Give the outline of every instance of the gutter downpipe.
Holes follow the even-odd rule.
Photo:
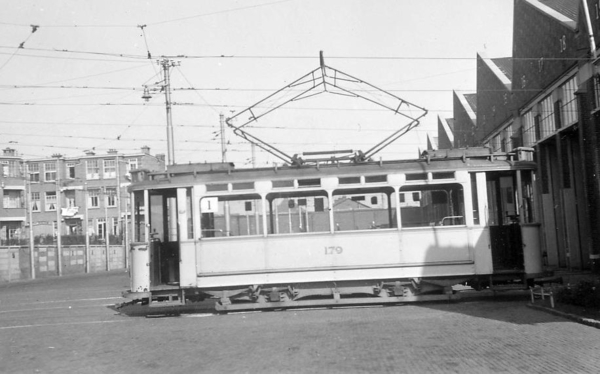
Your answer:
[[[596,45],[589,11],[587,0],[582,0],[583,9],[584,11],[590,46],[590,51],[593,59],[591,68],[593,73],[591,78],[594,80],[598,79],[596,76],[595,68],[595,64],[594,64],[597,59]],[[592,263],[592,270],[597,272],[597,265],[600,258],[600,251],[593,244],[593,239],[589,242],[590,251],[589,258]]]

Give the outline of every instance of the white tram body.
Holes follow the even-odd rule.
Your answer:
[[[519,279],[524,283],[542,274],[541,254],[534,205],[535,166],[528,150],[521,149],[509,154],[494,154],[484,148],[433,152],[419,159],[409,160],[250,169],[235,169],[229,164],[172,165],[163,173],[134,172],[131,188],[132,216],[130,253],[131,289],[126,295],[133,299],[178,304],[197,298],[216,297],[218,307],[228,309],[245,300],[244,308],[323,302],[323,296],[330,296],[332,302],[399,301],[417,300],[430,295],[450,295],[453,284],[466,283],[476,288]]]

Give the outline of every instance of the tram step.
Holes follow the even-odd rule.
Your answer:
[[[174,294],[169,294],[153,295],[149,304],[149,308],[165,307],[176,306],[181,306],[185,305],[185,302],[181,295],[177,293],[172,293]]]
[[[525,290],[527,289],[526,285],[522,284],[505,284],[501,285],[492,285],[490,288],[494,291],[501,291],[520,290]]]

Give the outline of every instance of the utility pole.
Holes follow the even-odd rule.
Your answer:
[[[56,187],[56,217],[57,221],[56,232],[57,256],[58,276],[62,276],[62,257],[61,228],[61,200],[60,177],[60,161],[63,155],[59,154],[55,154],[52,156],[56,158],[56,175],[55,179]]]
[[[32,199],[31,184],[29,170],[29,164],[26,164],[27,174],[26,172],[27,200],[27,209],[29,225],[29,239],[30,257],[31,279],[36,279],[35,264],[35,252],[33,223],[32,204]]]
[[[109,197],[108,192],[106,187],[103,187],[103,191],[104,199],[103,198],[105,222],[104,228],[105,244],[105,253],[106,267],[106,271],[110,271],[110,257],[109,252],[110,248],[109,237],[109,231],[108,206],[107,208]]]
[[[220,129],[221,145],[222,163],[227,163],[226,151],[225,128],[225,119],[222,113],[219,115],[220,121]],[[224,201],[225,215],[225,221],[226,231],[225,236],[231,236],[230,208],[229,201]]]
[[[164,77],[164,83],[161,87],[161,91],[164,91],[165,95],[165,99],[167,122],[167,165],[172,165],[175,163],[174,148],[174,141],[172,121],[171,108],[172,104],[171,103],[170,70],[172,67],[179,66],[180,63],[169,59],[158,60],[157,63],[162,66]],[[147,102],[149,101],[152,96],[150,94],[150,89],[146,86],[144,86],[144,90],[142,98]],[[156,90],[154,87],[152,91]]]
[[[88,273],[90,272],[90,252],[89,231],[89,222],[88,211],[88,198],[89,200],[88,193],[87,182],[84,182],[84,221],[85,249],[85,272]]]
[[[222,162],[225,163],[227,162],[227,158],[226,154],[227,150],[226,149],[225,128],[225,121],[223,113],[219,114],[220,120],[220,132],[221,144]]]
[[[176,66],[174,62],[168,59],[164,59],[159,63],[162,65],[164,74],[164,81],[165,83],[164,88],[166,103],[167,129],[167,140],[168,160],[167,158],[168,165],[173,165],[175,161],[173,145],[173,130],[171,112],[170,85],[170,67]]]

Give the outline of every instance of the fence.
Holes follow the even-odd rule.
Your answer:
[[[0,246],[0,282],[8,282],[31,279],[31,259],[29,246]],[[89,245],[89,273],[107,271],[106,263],[108,258],[109,270],[125,269],[126,263],[126,254],[124,245],[110,245],[107,254],[105,245]],[[33,261],[35,272],[35,278],[45,278],[58,276],[58,253],[56,245],[35,245],[34,250],[34,257]],[[86,251],[84,245],[62,245],[61,267],[63,275],[70,274],[85,273]]]

